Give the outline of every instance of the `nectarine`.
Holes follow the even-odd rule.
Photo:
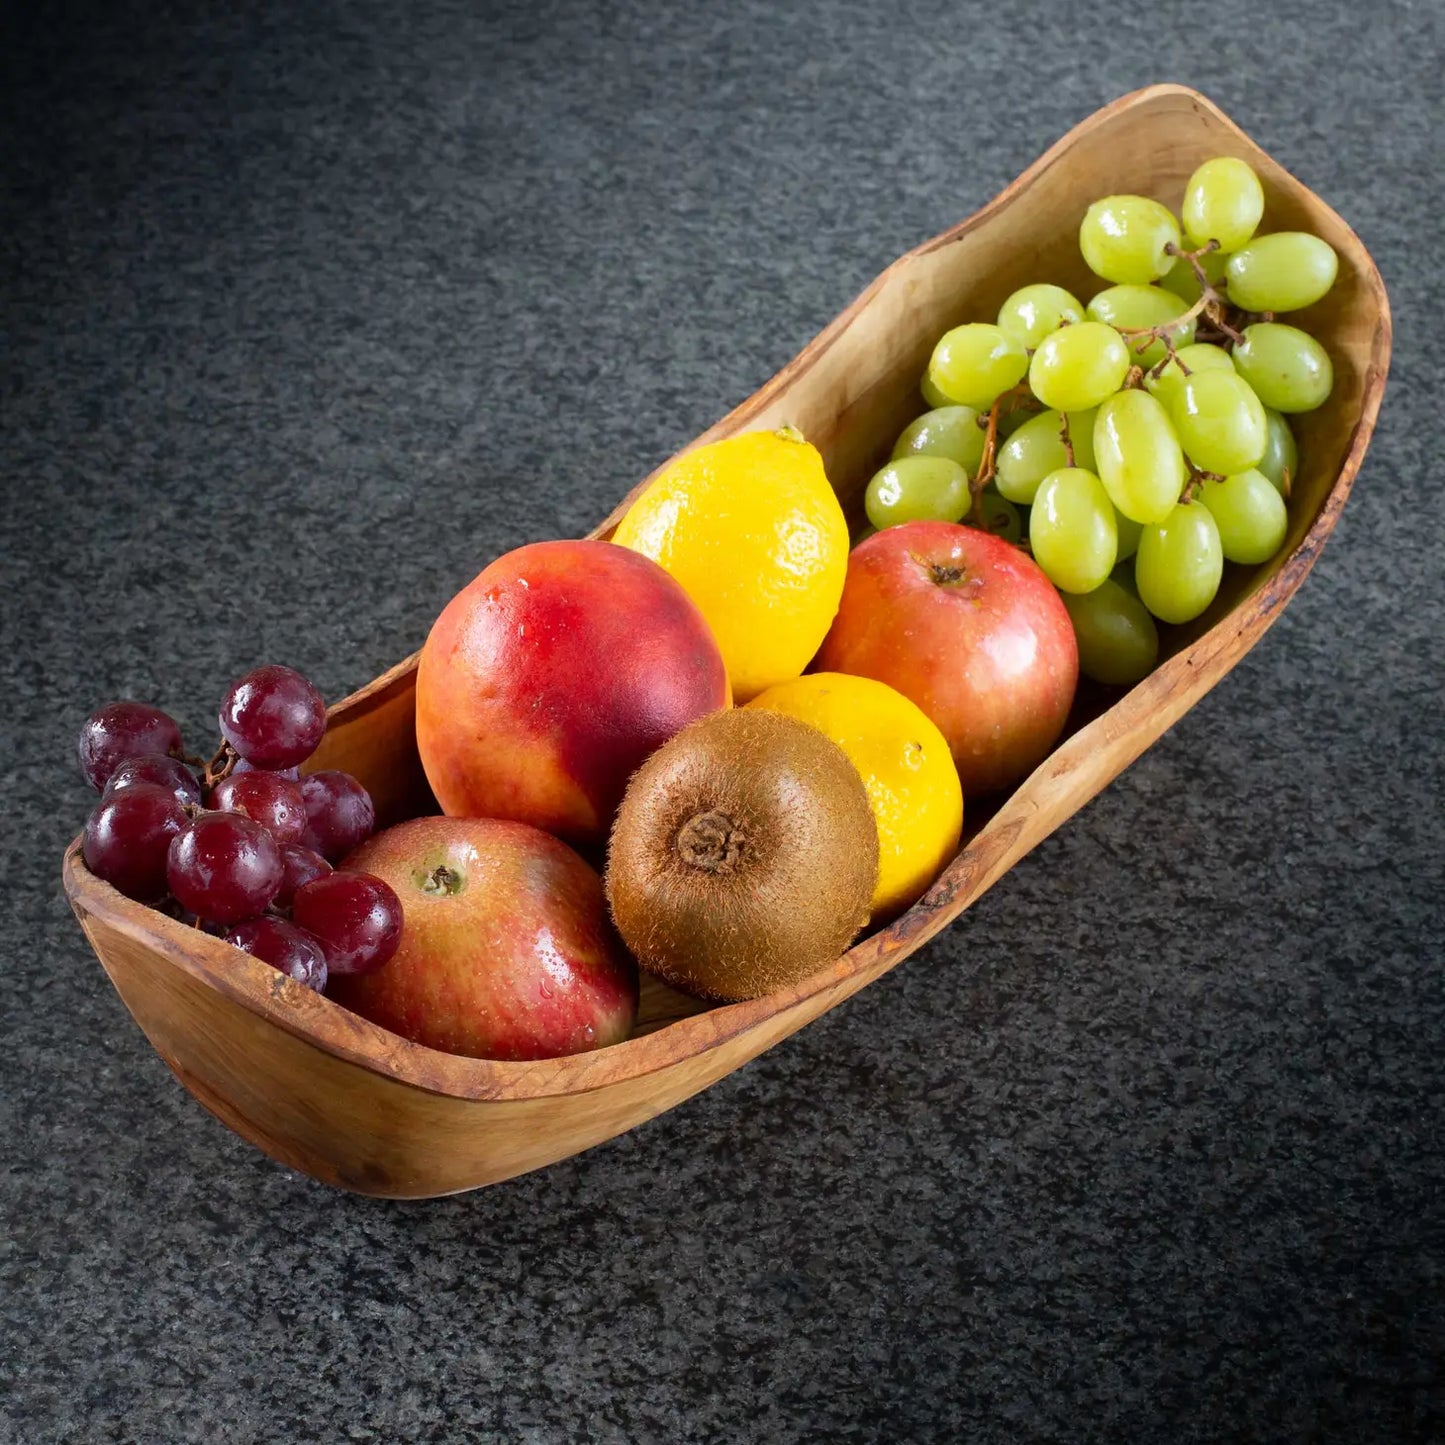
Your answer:
[[[426,774],[443,812],[454,815],[523,821],[583,845],[604,842],[629,777],[652,752],[688,723],[731,702],[726,667],[708,625],[680,585],[651,559],[605,541],[541,541],[499,557],[447,604],[424,644],[417,677],[417,742]]]

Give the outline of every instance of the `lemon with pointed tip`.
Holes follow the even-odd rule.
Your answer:
[[[959,778],[945,737],[915,703],[881,681],[826,671],[805,676],[772,687],[752,701],[749,707],[786,714],[816,727],[840,747],[859,772],[869,799],[879,836],[879,873],[871,906],[874,922],[899,914],[921,896],[955,854],[961,833],[964,804]]]
[[[695,449],[676,460],[648,485],[624,517],[611,540],[654,559],[678,581],[703,614],[720,646],[736,701],[743,704],[772,685],[798,676],[817,652],[837,611],[846,575],[849,541],[846,518],[825,474],[821,455],[795,429],[747,433]]]

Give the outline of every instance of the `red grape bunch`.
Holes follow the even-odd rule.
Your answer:
[[[130,898],[175,912],[320,993],[331,975],[373,973],[395,954],[403,926],[400,902],[384,880],[336,867],[375,830],[373,799],[353,776],[339,771],[299,772],[326,733],[326,704],[314,684],[290,667],[264,665],[233,683],[219,709],[221,745],[198,779],[175,721],[156,707],[134,702],[111,702],[90,716],[81,729],[78,748],[82,773],[101,798],[84,827],[83,856],[89,870]]]

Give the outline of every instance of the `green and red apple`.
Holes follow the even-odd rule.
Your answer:
[[[339,1002],[391,1031],[428,1047],[472,1057],[517,1060],[558,1057],[603,1047],[626,1039],[635,1021],[638,1003],[638,969],[613,932],[599,875],[566,844],[527,824],[491,819],[458,819],[432,816],[404,822],[371,838],[346,860],[345,868],[369,873],[389,883],[401,901],[405,923],[397,952],[378,973],[336,979],[328,991]]]
[[[840,607],[812,670],[848,673],[883,681],[914,701],[948,739],[965,795],[994,792],[1016,783],[1043,760],[1062,732],[1074,698],[1078,675],[1078,650],[1072,623],[1058,593],[1035,562],[1019,548],[980,529],[943,522],[916,521],[879,530],[852,550]]]

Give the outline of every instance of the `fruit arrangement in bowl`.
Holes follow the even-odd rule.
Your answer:
[[[938,931],[1171,724],[1252,644],[1302,579],[1347,492],[1377,412],[1388,354],[1388,310],[1370,259],[1345,225],[1192,91],[1160,86],[1115,104],[1069,135],[992,207],[900,260],[772,382],[635,490],[588,540],[536,542],[492,561],[445,607],[417,655],[316,722],[318,699],[276,743],[259,724],[232,737],[250,692],[222,707],[223,745],[201,772],[157,717],[105,755],[138,777],[106,792],[65,866],[71,902],[117,988],[157,1048],[203,1104],[280,1160],[353,1190],[410,1197],[477,1187],[590,1146],[688,1097],[863,986]],[[336,870],[287,884],[286,848]],[[365,830],[331,822],[362,794],[371,807]]]

